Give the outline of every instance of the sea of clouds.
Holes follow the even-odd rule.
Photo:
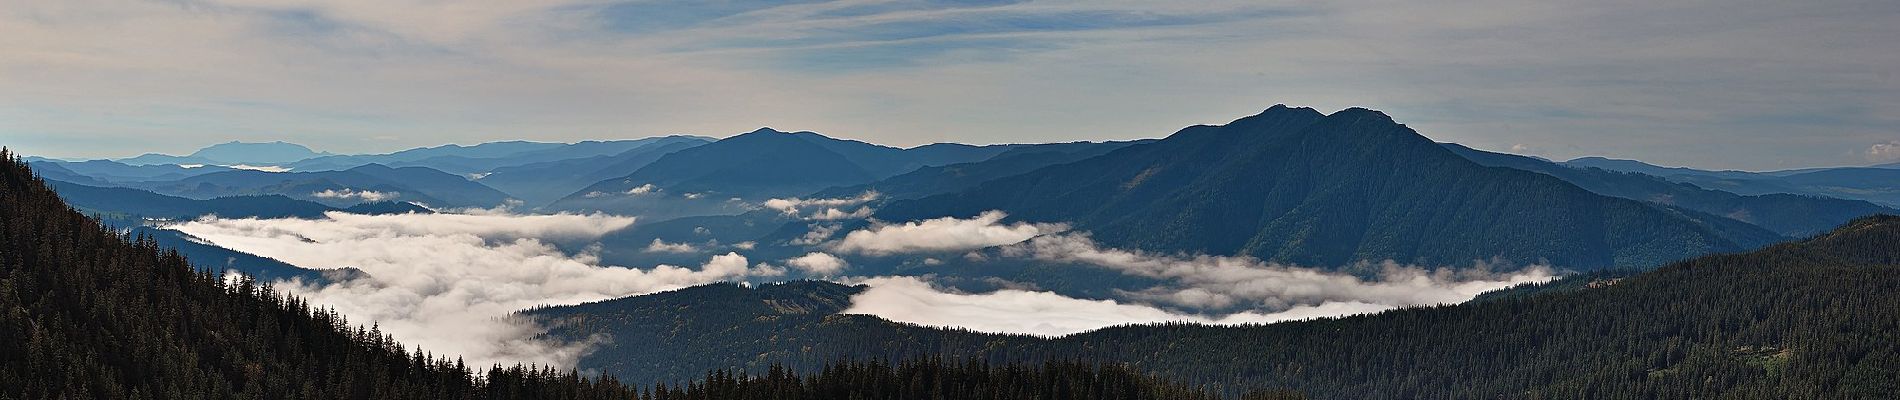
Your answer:
[[[679,243],[651,242],[644,251],[703,255],[705,261],[697,265],[615,266],[600,263],[598,238],[634,225],[635,218],[601,214],[527,215],[498,209],[429,214],[363,215],[333,212],[316,219],[230,219],[211,217],[168,226],[216,244],[310,268],[355,267],[368,277],[329,284],[295,281],[275,282],[274,287],[336,310],[359,323],[373,323],[402,342],[440,354],[460,355],[475,365],[529,363],[570,368],[597,340],[554,343],[535,337],[546,329],[529,320],[509,317],[513,312],[536,306],[573,304],[649,293],[720,281],[819,278],[869,286],[845,313],[869,314],[896,321],[995,332],[1056,336],[1119,325],[1166,322],[1252,324],[1377,312],[1401,307],[1462,302],[1487,291],[1556,277],[1549,266],[1517,267],[1480,262],[1467,266],[1433,268],[1382,263],[1355,267],[1378,271],[1370,276],[1271,263],[1245,257],[1149,253],[1105,247],[1062,223],[1008,222],[1004,212],[893,223],[879,221],[839,235],[837,226],[813,222],[811,228],[828,232],[794,242],[809,250],[789,259],[755,261],[738,252],[719,253]],[[951,289],[925,276],[864,276],[852,274],[852,255],[874,260],[893,255],[960,253],[1111,271],[1163,283],[1140,290],[1121,290],[1109,299],[1078,298],[1027,287],[972,293]],[[850,199],[785,201],[770,208],[810,220],[811,210],[856,205],[876,198],[873,194]]]
[[[743,278],[758,273],[783,273],[752,268],[745,257],[735,253],[712,255],[697,267],[661,265],[644,268],[600,265],[590,249],[568,254],[550,242],[586,240],[632,225],[634,218],[603,215],[426,214],[360,215],[333,212],[320,219],[234,219],[206,218],[169,227],[217,244],[309,268],[355,267],[368,273],[369,277],[326,285],[295,281],[275,283],[276,288],[334,309],[358,323],[373,323],[406,344],[420,346],[432,352],[461,355],[474,365],[526,363],[572,367],[588,343],[552,343],[532,339],[542,329],[531,322],[508,317],[512,312],[540,305],[574,304]]]

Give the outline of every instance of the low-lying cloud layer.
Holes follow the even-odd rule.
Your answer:
[[[1008,214],[993,210],[968,219],[948,217],[894,224],[884,224],[850,232],[831,247],[836,251],[876,256],[897,254],[964,251],[1018,243],[1040,235],[1066,231],[1069,227],[1064,224],[1041,224],[1020,222],[1011,224],[1000,223]]]
[[[434,353],[461,355],[474,365],[521,362],[572,368],[588,343],[550,343],[531,339],[541,329],[532,323],[504,318],[512,312],[539,305],[577,303],[641,294],[773,272],[750,268],[747,257],[734,253],[713,256],[696,268],[665,265],[644,269],[600,265],[591,251],[569,254],[548,243],[554,240],[591,240],[634,223],[632,218],[603,215],[412,214],[375,216],[333,213],[322,219],[202,219],[170,227],[224,246],[311,268],[357,267],[370,277],[324,286],[300,282],[277,282],[275,287],[335,309],[357,323],[380,323],[381,329],[409,345],[418,345]]]
[[[1015,289],[976,294],[943,291],[915,277],[866,279],[871,289],[856,297],[849,313],[870,314],[897,321],[937,326],[953,326],[982,331],[1047,335],[1060,335],[1118,325],[1173,321],[1218,324],[1262,323],[1374,312],[1401,307],[1464,302],[1484,292],[1526,283],[1546,281],[1557,276],[1550,266],[1516,267],[1503,262],[1476,261],[1469,267],[1430,267],[1401,265],[1390,261],[1350,266],[1352,270],[1376,272],[1367,277],[1321,269],[1276,264],[1249,257],[1160,254],[1102,247],[1085,233],[1065,232],[1062,224],[1001,224],[1002,213],[991,211],[976,219],[945,218],[855,231],[834,247],[873,255],[999,246],[977,254],[1083,268],[1101,268],[1162,282],[1146,289],[1117,292],[1117,300],[1078,299],[1051,292]],[[1186,309],[1210,314],[1177,312]]]
[[[1215,317],[1172,312],[1152,306],[1108,300],[1077,299],[1050,292],[1010,289],[978,294],[958,293],[939,289],[917,277],[882,277],[864,280],[871,288],[853,298],[853,305],[843,313],[872,315],[891,320],[929,326],[955,327],[985,332],[1012,333],[1046,336],[1060,336],[1119,325],[1171,322],[1187,322],[1221,325],[1264,323],[1376,312],[1394,308],[1390,305],[1361,302],[1326,302],[1309,306],[1300,306],[1274,313],[1244,312]]]
[[[882,195],[875,191],[866,191],[857,196],[842,198],[816,198],[812,199],[796,198],[772,198],[760,204],[766,208],[779,211],[785,215],[813,220],[863,219],[869,217],[874,210],[870,208],[858,205],[878,200]],[[806,214],[804,210],[816,210]],[[850,208],[854,206],[859,206],[854,211]]]
[[[1103,247],[1063,224],[1004,222],[1006,215],[992,210],[970,219],[944,218],[896,224],[880,223],[830,240],[838,225],[823,223],[826,233],[809,239],[815,250],[770,264],[756,263],[737,253],[716,254],[697,267],[661,266],[642,269],[600,265],[595,244],[601,236],[633,225],[634,218],[605,215],[519,215],[496,209],[437,214],[361,215],[333,212],[320,219],[203,219],[170,226],[215,244],[312,268],[356,267],[369,277],[324,286],[303,282],[276,282],[278,289],[334,309],[361,324],[374,323],[404,342],[441,354],[460,355],[475,365],[524,362],[571,368],[592,343],[552,343],[533,339],[543,327],[505,316],[536,305],[569,304],[642,294],[713,282],[781,276],[794,269],[808,276],[836,276],[854,268],[841,254],[876,256],[965,252],[1079,268],[1100,268],[1159,281],[1153,287],[1114,292],[1111,299],[1082,299],[1023,285],[986,293],[966,293],[940,288],[921,277],[848,278],[871,285],[846,312],[875,315],[895,321],[993,332],[1062,335],[1119,325],[1164,322],[1219,324],[1263,323],[1374,312],[1407,306],[1463,302],[1484,291],[1552,278],[1550,267],[1511,268],[1483,263],[1461,268],[1429,268],[1386,263],[1356,267],[1380,271],[1369,277],[1270,263],[1243,257],[1166,255]],[[692,246],[655,241],[650,250],[672,253]]]
[[[1277,309],[1328,301],[1362,301],[1380,304],[1407,305],[1455,303],[1464,301],[1484,292],[1524,283],[1546,281],[1556,276],[1549,266],[1511,267],[1476,261],[1470,268],[1433,268],[1403,265],[1388,261],[1370,265],[1380,271],[1370,281],[1350,274],[1266,262],[1250,257],[1164,255],[1101,247],[1083,233],[1045,236],[1002,248],[1004,256],[1025,257],[1047,262],[1080,264],[1116,270],[1124,274],[1167,280],[1173,284],[1130,294],[1135,297],[1177,306],[1208,309],[1243,308]]]

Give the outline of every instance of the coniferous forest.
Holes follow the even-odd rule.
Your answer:
[[[577,337],[604,334],[649,345],[615,347],[584,357],[582,368],[599,367],[629,379],[681,379],[703,368],[642,364],[639,360],[672,360],[685,365],[767,367],[775,363],[817,370],[828,359],[936,356],[1004,363],[1074,360],[1116,363],[1234,396],[1254,389],[1290,388],[1315,398],[1833,398],[1884,399],[1900,390],[1900,216],[1858,218],[1829,233],[1752,252],[1702,257],[1631,275],[1611,270],[1498,292],[1464,304],[1400,309],[1365,315],[1239,327],[1177,323],[1115,327],[1056,338],[985,333],[895,323],[870,316],[834,314],[856,289],[828,282],[798,282],[753,288],[716,284],[661,294],[525,312],[562,322],[552,333]],[[789,313],[785,308],[820,311]]]

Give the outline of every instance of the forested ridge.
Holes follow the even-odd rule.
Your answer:
[[[220,272],[194,269],[184,257],[147,237],[122,234],[64,204],[15,154],[0,149],[0,399],[671,399],[828,398],[895,399],[928,398],[1064,399],[1211,398],[1208,393],[1138,374],[1122,366],[1054,363],[1032,366],[961,364],[930,360],[893,365],[843,362],[804,378],[788,373],[750,377],[715,369],[693,384],[645,388],[624,384],[611,377],[591,378],[575,372],[532,366],[476,366],[403,346],[374,327],[354,325],[336,313],[274,291],[250,278],[226,280]]]
[[[1241,327],[1170,324],[1117,327],[1057,338],[991,334],[897,323],[866,315],[837,315],[860,289],[826,282],[799,282],[750,288],[718,284],[653,295],[527,312],[558,322],[550,335],[582,337],[601,333],[643,345],[603,348],[582,359],[581,368],[600,368],[632,381],[684,379],[706,366],[744,367],[757,372],[776,364],[814,371],[832,359],[901,359],[931,356],[1002,364],[1062,360],[1118,364],[1232,395],[1261,388],[1289,388],[1320,398],[1892,398],[1900,384],[1900,216],[1858,218],[1829,233],[1752,252],[1697,258],[1632,275],[1609,271],[1516,290],[1466,304],[1402,309],[1360,316]]]

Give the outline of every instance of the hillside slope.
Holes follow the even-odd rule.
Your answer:
[[[506,194],[463,177],[424,167],[408,167],[394,168],[377,164],[370,164],[340,171],[294,172],[270,172],[241,170],[205,174],[167,182],[145,182],[131,186],[163,194],[199,199],[234,196],[259,195],[278,195],[341,207],[367,202],[394,200],[418,202],[434,207],[492,207],[503,204],[510,197]]]
[[[600,181],[629,174],[655,161],[666,154],[709,143],[698,138],[684,137],[678,140],[657,141],[613,155],[551,161],[497,168],[490,173],[480,178],[478,182],[501,190],[534,206],[544,205]]]
[[[190,238],[131,238],[86,217],[63,203],[23,162],[8,151],[0,149],[0,384],[0,399],[585,399],[648,400],[713,399],[954,398],[976,394],[1057,400],[1170,398],[1212,399],[1208,392],[1143,374],[1124,366],[1053,362],[1036,365],[957,364],[927,358],[903,363],[835,363],[805,376],[779,372],[752,377],[734,375],[722,366],[700,371],[691,384],[642,388],[623,384],[610,377],[592,377],[544,366],[468,366],[459,360],[410,349],[374,328],[352,325],[336,313],[275,292],[248,279],[229,280],[219,272],[195,270],[186,258],[162,243]]]
[[[611,381],[602,382],[530,367],[490,368],[485,379],[475,379],[471,370],[456,361],[412,351],[376,330],[352,325],[333,312],[278,294],[247,279],[228,282],[221,272],[197,271],[185,258],[147,238],[128,238],[67,206],[14,154],[0,149],[0,383],[0,398],[151,399],[255,398],[288,399],[375,398],[485,399],[490,398],[631,398],[633,390]]]
[[[1117,327],[1052,339],[918,327],[861,315],[836,315],[861,288],[817,281],[752,288],[716,285],[584,305],[533,310],[527,314],[561,323],[549,334],[558,338],[606,335],[622,345],[604,347],[583,359],[582,368],[597,368],[636,381],[675,379],[699,365],[735,365],[757,370],[775,363],[810,369],[832,359],[968,358],[993,363],[1065,360],[1125,364],[1160,375],[1212,386],[1230,394],[1260,388],[1291,388],[1324,398],[1880,398],[1900,389],[1900,248],[1900,216],[1861,218],[1814,238],[1740,254],[1708,256],[1676,263],[1615,281],[1451,306],[1411,308],[1353,317],[1237,327],[1172,324]]]

